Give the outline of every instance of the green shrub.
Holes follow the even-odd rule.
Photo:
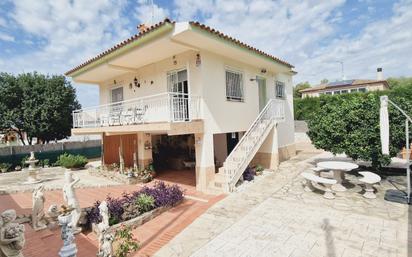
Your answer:
[[[12,165],[9,163],[0,163],[0,172],[4,172],[2,171],[6,172],[9,171]]]
[[[320,106],[320,102],[321,98],[326,98],[329,96],[322,96],[320,97],[307,97],[302,99],[298,98],[294,98],[294,119],[297,120],[308,120],[313,113],[319,110]]]
[[[151,210],[154,209],[155,205],[155,201],[154,197],[143,193],[138,196],[136,200],[136,204],[140,213],[143,213]]]
[[[58,159],[56,163],[57,165],[62,166],[68,169],[75,168],[82,168],[86,165],[88,161],[87,158],[81,155],[75,155],[64,153],[58,157]]]
[[[396,103],[403,109],[411,114],[412,106],[412,87],[398,87],[391,91],[372,92],[365,94],[351,94],[323,97],[319,98],[319,108],[313,111],[308,120],[309,136],[315,147],[337,154],[344,153],[354,160],[360,159],[367,161],[371,161],[374,168],[379,168],[390,163],[390,157],[395,157],[405,144],[405,117],[397,110],[390,105],[389,108],[390,130],[390,156],[382,155],[381,150],[379,119],[380,100],[379,97],[384,94],[388,95],[389,99]]]

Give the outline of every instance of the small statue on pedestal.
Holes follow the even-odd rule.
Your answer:
[[[43,229],[47,228],[45,220],[44,205],[45,199],[43,191],[44,191],[44,187],[45,186],[41,185],[37,187],[33,193],[32,197],[33,201],[32,208],[32,225],[33,229],[37,231]]]
[[[79,233],[81,230],[81,228],[77,226],[81,215],[81,210],[80,205],[76,196],[74,186],[78,183],[80,179],[76,177],[75,179],[74,179],[71,171],[66,171],[65,174],[65,183],[63,187],[63,195],[64,199],[67,204],[68,208],[69,208],[73,209],[71,213],[72,220],[70,224],[70,228],[71,226],[74,230],[74,233]]]

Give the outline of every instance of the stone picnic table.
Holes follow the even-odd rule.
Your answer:
[[[358,168],[359,166],[356,164],[348,162],[338,161],[323,161],[325,162],[321,162],[317,163],[317,166],[324,169],[328,170],[332,170],[334,178],[337,182],[336,184],[332,185],[332,190],[338,192],[343,192],[347,190],[342,184],[342,182],[345,177],[344,173]]]

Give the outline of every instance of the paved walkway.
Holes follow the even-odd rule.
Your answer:
[[[139,257],[152,255],[214,204],[224,198],[224,195],[216,196],[206,195],[196,191],[194,184],[194,173],[185,169],[184,171],[177,171],[160,173],[157,179],[171,184],[176,183],[185,190],[185,194],[193,199],[185,199],[183,203],[171,209],[136,229],[133,232],[140,242],[141,248],[134,256]],[[59,229],[55,230],[45,230],[38,232],[33,231],[30,225],[26,224],[26,243],[24,251],[24,256],[35,257],[41,257],[56,256],[62,244]],[[117,186],[98,188],[77,189],[76,192],[79,198],[80,205],[83,207],[91,206],[96,200],[104,200],[108,194],[114,197],[119,197],[124,192],[131,192],[139,189],[142,185],[125,185],[121,186]],[[31,210],[32,201],[30,192],[6,195],[0,195],[0,211],[11,208],[16,210],[18,214],[29,214]],[[89,233],[88,235],[80,234],[76,236],[76,240],[78,247],[78,257],[88,257],[95,256],[97,249],[97,239],[93,233]],[[55,203],[59,204],[63,203],[62,193],[61,190],[45,191],[46,201],[45,206]]]
[[[365,199],[359,194],[362,190],[355,175],[347,175],[348,181],[345,185],[351,189],[346,192],[337,194],[336,200],[328,200],[323,198],[319,192],[304,192],[299,174],[309,167],[318,153],[305,150],[290,160],[281,164],[277,172],[254,184],[246,190],[232,194],[215,205],[155,254],[155,256],[191,256],[195,257],[242,256],[326,256],[330,257],[341,256],[404,256],[412,255],[412,226],[410,222],[412,211],[404,205],[390,203],[383,200],[384,190],[392,187],[385,179],[378,187],[378,199],[372,200]]]

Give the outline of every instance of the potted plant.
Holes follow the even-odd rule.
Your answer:
[[[156,175],[156,171],[155,171],[153,163],[152,162],[148,165],[147,169],[147,171],[148,169],[152,176],[153,177],[157,176]]]
[[[9,163],[0,163],[0,171],[3,173],[7,172],[11,167],[12,165]]]
[[[147,183],[153,180],[153,176],[151,171],[149,169],[145,169],[141,171],[138,174],[139,179],[144,183]]]
[[[262,165],[258,164],[257,166],[256,164],[255,170],[255,174],[258,176],[263,174],[263,171],[264,169]]]

